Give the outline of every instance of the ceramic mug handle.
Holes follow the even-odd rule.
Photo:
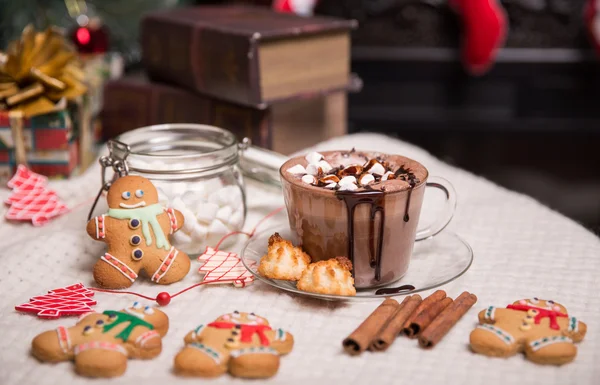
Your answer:
[[[437,188],[441,190],[445,193],[446,199],[445,206],[439,218],[433,223],[422,229],[417,229],[416,237],[416,241],[420,241],[434,236],[441,232],[450,222],[454,214],[456,206],[456,191],[450,182],[443,178],[439,177],[429,177],[425,187]]]

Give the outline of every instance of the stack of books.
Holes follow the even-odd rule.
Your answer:
[[[233,6],[203,6],[163,10],[146,15],[141,24],[142,55],[145,73],[131,75],[108,83],[104,89],[103,138],[107,139],[136,128],[153,124],[172,123],[198,123],[215,125],[233,132],[240,138],[249,137],[254,144],[285,154],[289,154],[320,141],[346,133],[346,94],[361,89],[361,80],[350,72],[350,32],[357,25],[354,21],[320,17],[307,18],[291,14],[275,13],[269,7]]]

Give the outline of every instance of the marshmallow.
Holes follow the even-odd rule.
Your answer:
[[[368,174],[364,174],[359,177],[359,181],[360,185],[365,186],[375,181],[375,177],[371,174],[370,174],[366,173]]]
[[[213,221],[212,221],[208,228],[208,232],[209,232],[211,237],[216,238],[217,238],[217,241],[223,236],[231,231],[231,230],[220,221],[219,220],[215,220]]]
[[[344,176],[339,182],[340,186],[343,186],[357,183],[356,178],[353,176]]]
[[[390,171],[389,171],[387,172],[386,173],[382,175],[381,181],[387,181],[390,177],[392,175],[396,175]],[[392,179],[394,179],[393,177]]]
[[[309,175],[316,176],[319,174],[319,166],[313,164],[309,164],[306,169],[306,173]]]
[[[306,161],[310,164],[316,164],[321,160],[324,158],[323,155],[317,152],[310,152],[312,153],[308,153],[305,157]]]
[[[201,224],[197,223],[196,222],[190,235],[193,240],[197,242],[201,242],[205,240],[207,235],[208,231],[207,227]]]
[[[332,182],[334,183],[330,183],[324,186],[325,188],[330,189],[335,189],[338,185],[338,183]]]
[[[229,206],[223,206],[217,211],[216,218],[224,223],[226,223],[229,221],[231,216],[233,212],[232,208]]]
[[[371,174],[383,175],[386,171],[382,164],[378,162],[374,162],[371,167],[370,167],[366,170]]]
[[[206,202],[208,203],[204,203],[198,207],[198,211],[196,213],[196,217],[198,221],[205,223],[211,223],[215,218],[219,209],[218,205],[214,203],[210,203]]]
[[[332,170],[332,167],[327,161],[323,160],[322,160],[317,163],[317,166],[321,168],[324,173],[327,173]]]
[[[192,238],[188,235],[181,231],[179,231],[173,234],[173,241],[179,244],[188,244],[192,242]]]
[[[201,197],[200,195],[193,191],[186,191],[180,196],[181,200],[185,206],[190,207],[195,207],[200,203]]]
[[[194,214],[191,210],[186,207],[179,209],[182,214],[183,214],[184,218],[184,223],[182,229],[184,232],[189,233],[191,232],[194,226],[197,222],[196,218]]]
[[[352,184],[346,184],[342,185],[340,184],[339,192],[340,191],[354,191],[358,189],[358,187],[356,184],[350,183]]]
[[[243,223],[244,217],[243,213],[244,214],[242,209],[240,209],[233,212],[233,213],[227,222],[230,228],[237,229],[241,227]]]
[[[298,164],[294,166],[288,169],[287,168],[287,172],[295,175],[303,175],[307,173],[305,168],[302,165]]]
[[[302,182],[304,183],[313,185],[317,183],[317,182],[316,178],[312,175],[304,175],[302,178]]]

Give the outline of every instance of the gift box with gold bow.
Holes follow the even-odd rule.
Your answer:
[[[83,67],[76,51],[65,38],[59,29],[49,28],[42,32],[37,32],[31,25],[24,29],[20,39],[10,43],[5,52],[0,51],[0,180],[11,176],[18,164],[26,165],[35,172],[56,177],[69,177],[81,163],[87,165],[93,157],[93,138],[91,126],[89,87]]]

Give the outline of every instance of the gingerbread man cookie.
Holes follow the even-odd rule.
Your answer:
[[[143,307],[140,303],[136,302],[132,307],[119,311],[105,311],[101,313],[89,313],[82,316],[75,326],[69,328],[63,327],[41,333],[32,340],[32,354],[39,360],[43,362],[57,362],[71,360],[75,362],[76,371],[81,375],[91,377],[115,377],[123,374],[126,370],[128,357],[147,359],[154,358],[162,351],[162,337],[168,332],[169,322],[166,314],[157,309],[147,306]]]
[[[106,214],[91,219],[87,225],[87,233],[94,239],[107,243],[108,249],[94,267],[94,279],[101,286],[113,289],[126,288],[132,285],[141,270],[145,271],[152,281],[161,284],[169,284],[183,279],[190,269],[190,259],[185,253],[174,248],[168,240],[168,236],[183,227],[184,217],[180,211],[170,208],[166,208],[159,204],[157,190],[149,180],[140,176],[125,176],[116,180],[111,186],[107,195],[109,209]]]
[[[247,378],[266,378],[275,375],[279,367],[280,356],[289,353],[292,349],[294,341],[292,335],[281,329],[272,329],[266,319],[251,313],[242,313],[235,311],[233,313],[221,316],[213,322],[206,325],[201,325],[186,335],[184,340],[186,345],[175,358],[174,367],[177,374],[186,376],[209,377],[216,377],[228,372],[233,376]]]
[[[536,363],[560,365],[570,362],[576,357],[577,349],[574,343],[582,341],[587,331],[586,324],[569,315],[563,305],[550,300],[542,300],[535,298],[517,301],[505,308],[498,308],[491,306],[479,313],[479,324],[470,336],[470,344],[473,352],[496,357],[509,357],[523,350],[528,359]]]

